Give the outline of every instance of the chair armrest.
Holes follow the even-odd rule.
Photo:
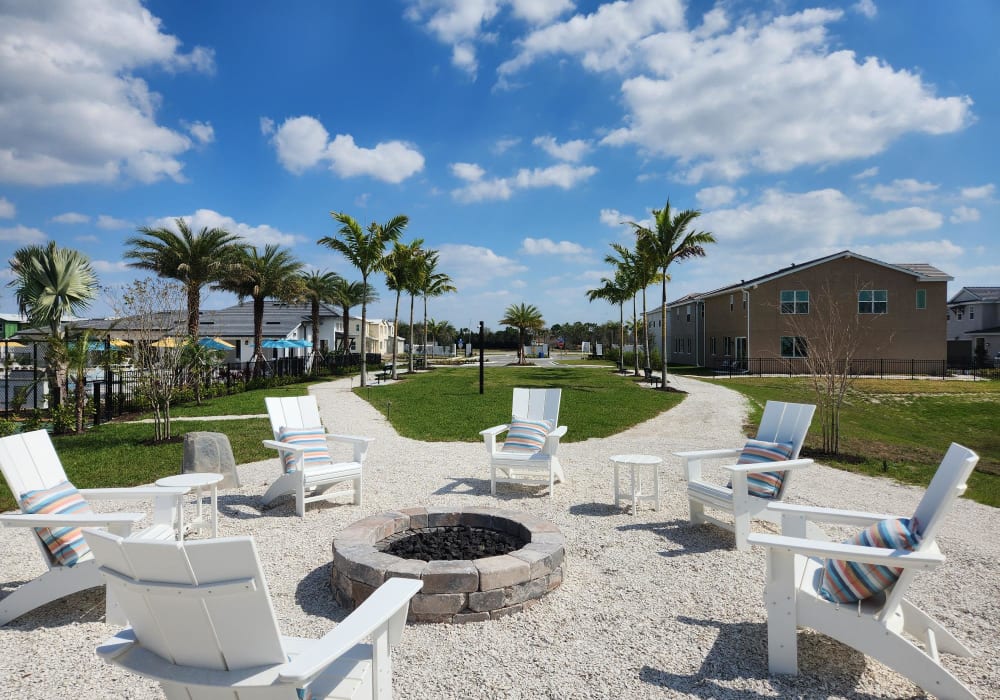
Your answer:
[[[564,437],[568,430],[567,426],[563,425],[558,427],[549,433],[546,437],[551,438],[553,437],[558,438]]]
[[[190,487],[175,487],[142,486],[138,487],[116,488],[86,489],[79,489],[79,493],[87,500],[131,500],[159,498],[165,496],[172,496],[181,497],[190,492]]]
[[[807,521],[821,522],[864,527],[883,520],[893,519],[900,516],[892,514],[883,514],[799,505],[780,502],[768,504],[768,510],[784,515],[791,515],[804,517]]]
[[[99,527],[111,528],[117,525],[131,525],[147,517],[142,513],[135,513],[125,512],[123,513],[89,514],[10,514],[0,515],[0,523],[5,527]]]
[[[738,456],[741,452],[743,448],[729,448],[727,449],[716,449],[710,450],[688,451],[675,452],[672,454],[685,460],[698,459],[718,459]]]
[[[262,440],[262,444],[266,447],[281,451],[296,452],[302,453],[306,450],[302,447],[287,443],[282,442],[275,440],[266,439]]]
[[[495,437],[501,433],[509,429],[509,424],[502,424],[480,431],[479,434],[485,437],[490,436]]]
[[[920,552],[872,547],[767,534],[750,534],[747,539],[748,543],[802,555],[880,565],[896,568],[932,569],[945,561],[944,555],[936,552]]]
[[[317,675],[332,661],[343,655],[360,641],[368,637],[379,628],[389,623],[391,617],[405,609],[411,598],[420,591],[424,582],[414,579],[390,578],[380,586],[350,615],[303,653],[299,654],[278,670],[279,679],[285,682],[302,683]]]
[[[722,469],[731,473],[741,472],[746,473],[756,473],[774,471],[782,471],[805,468],[814,464],[814,460],[807,458],[802,459],[748,464],[727,465],[721,466]]]
[[[358,446],[367,446],[374,441],[374,438],[348,435],[326,433],[327,440],[349,443]]]

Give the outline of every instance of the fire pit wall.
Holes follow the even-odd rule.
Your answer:
[[[349,526],[334,539],[331,584],[338,603],[351,611],[388,578],[397,577],[423,579],[423,589],[411,602],[408,621],[460,623],[494,619],[526,609],[562,583],[564,568],[564,538],[554,524],[527,514],[487,508],[450,509],[416,507],[387,512],[365,518]],[[377,545],[387,538],[411,531],[454,526],[489,529],[509,533],[525,543],[521,548],[504,555],[468,560],[439,560],[426,562],[416,559],[404,559],[380,551]]]

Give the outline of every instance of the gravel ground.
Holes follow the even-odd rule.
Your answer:
[[[560,453],[568,481],[558,485],[551,501],[543,489],[499,485],[497,498],[490,497],[486,455],[481,443],[423,443],[398,437],[381,415],[349,392],[347,380],[314,386],[327,425],[334,431],[375,437],[366,466],[365,509],[334,502],[309,505],[305,519],[295,517],[291,500],[261,512],[258,499],[279,469],[277,459],[239,466],[242,488],[220,494],[220,535],[253,535],[258,545],[282,631],[295,636],[318,637],[347,615],[332,599],[328,588],[332,536],[361,516],[407,506],[496,506],[524,511],[555,521],[568,539],[565,583],[528,611],[499,620],[465,625],[411,625],[394,653],[394,687],[398,698],[670,698],[825,697],[874,698],[922,697],[920,690],[895,672],[819,634],[799,632],[800,676],[772,678],[767,675],[765,611],[762,602],[765,555],[759,548],[737,553],[727,532],[708,526],[690,527],[674,450],[741,444],[745,399],[724,387],[678,378],[675,382],[690,393],[678,408],[611,438],[562,445]],[[3,698],[161,698],[158,687],[99,661],[92,649],[116,630],[103,622],[103,590],[93,589],[37,610],[0,629],[0,694]],[[945,664],[983,698],[1000,696],[1000,583],[997,572],[1000,538],[962,535],[996,530],[997,510],[961,499],[939,540],[948,562],[916,584],[911,597],[948,627],[976,653],[970,660],[944,656]],[[923,490],[818,466],[791,483],[789,501],[910,515]],[[635,515],[614,507],[608,456],[629,451],[663,456],[660,512],[644,504]],[[24,531],[0,530],[0,576],[4,592],[41,572],[40,559]]]

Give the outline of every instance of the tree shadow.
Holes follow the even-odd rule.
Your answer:
[[[735,550],[735,543],[731,534],[724,530],[708,524],[694,524],[682,519],[669,520],[671,521],[638,523],[619,526],[617,530],[624,531],[645,530],[673,543],[679,545],[680,549],[662,551],[658,553],[661,557],[669,558],[692,554],[700,554],[722,549]]]
[[[332,591],[330,578],[332,571],[333,563],[327,563],[309,572],[297,585],[295,591],[295,602],[307,614],[331,620],[338,623],[344,620],[350,612],[337,603]]]
[[[436,495],[447,495],[451,494],[470,495],[489,495],[489,479],[485,479],[464,477],[448,477],[449,483],[433,492]]]
[[[615,516],[623,514],[627,509],[610,503],[598,502],[590,502],[571,505],[569,509],[570,514],[582,516],[601,517]]]
[[[639,676],[642,681],[658,687],[687,693],[704,698],[767,698],[780,697],[823,697],[838,696],[870,700],[885,697],[857,691],[857,685],[866,668],[866,659],[863,654],[822,635],[802,632],[798,636],[799,662],[800,670],[797,676],[770,676],[768,671],[766,623],[729,623],[678,616],[677,621],[686,625],[717,628],[718,633],[699,669],[690,674],[678,674],[647,665],[640,669]],[[750,679],[769,684],[774,692],[765,694],[744,688],[732,688],[732,682],[740,679]]]
[[[45,604],[28,612],[4,625],[4,630],[27,632],[35,630],[69,626],[85,623],[104,622],[106,607],[105,587],[100,585],[85,590],[76,592]],[[6,591],[7,595],[13,591]]]

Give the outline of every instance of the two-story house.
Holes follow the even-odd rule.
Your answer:
[[[668,305],[668,359],[673,362],[718,368],[744,362],[748,358],[803,358],[809,353],[810,335],[818,336],[817,323],[841,323],[844,334],[855,328],[856,341],[853,351],[854,358],[882,358],[945,361],[946,353],[944,313],[950,276],[935,267],[923,263],[889,264],[847,250],[704,293],[689,295]],[[651,338],[659,346],[660,310],[649,312]]]
[[[980,365],[992,363],[1000,351],[1000,287],[964,287],[949,300],[947,306],[948,361],[957,364],[964,364],[974,360]]]

